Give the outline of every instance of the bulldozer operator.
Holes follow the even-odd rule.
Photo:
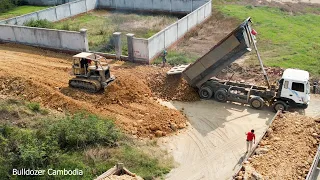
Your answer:
[[[81,68],[84,68],[85,70],[85,74],[89,73],[88,72],[88,68],[90,63],[91,65],[91,60],[85,58],[81,58],[80,63]]]

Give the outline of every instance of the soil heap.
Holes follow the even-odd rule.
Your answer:
[[[71,64],[70,55],[43,50],[36,48],[10,44],[0,44],[0,53],[6,66],[0,66],[0,94],[21,98],[30,101],[38,102],[47,107],[60,111],[76,112],[84,110],[105,117],[115,119],[116,124],[129,133],[138,137],[147,137],[152,138],[156,136],[164,136],[186,126],[186,117],[180,112],[160,105],[157,101],[158,98],[153,91],[156,87],[153,77],[166,77],[165,72],[165,68],[155,66],[139,65],[116,61],[110,61],[111,73],[116,76],[116,80],[105,89],[107,90],[94,94],[90,93],[68,87],[68,82],[73,76],[70,74],[71,70]],[[192,88],[183,85],[180,87],[192,90]],[[159,87],[168,86],[157,82]],[[179,97],[173,93],[170,97]],[[183,89],[176,92],[185,92]],[[172,88],[176,85],[168,85]],[[185,96],[190,97],[186,92]],[[185,99],[180,94],[181,99]]]
[[[245,163],[244,167],[245,171],[240,171],[238,179],[250,178],[279,179],[305,179],[311,166],[319,144],[319,138],[320,128],[319,123],[312,118],[300,115],[297,113],[285,113],[284,115],[280,114],[274,121],[271,127],[267,132],[267,134],[259,144],[257,149],[255,151],[255,155],[248,159],[250,161]]]

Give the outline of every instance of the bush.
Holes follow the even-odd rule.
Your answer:
[[[40,110],[40,104],[35,102],[34,102],[27,104],[27,107],[34,112],[39,112]]]
[[[96,116],[92,115],[87,116],[83,114],[77,114],[73,116],[65,118],[54,123],[50,125],[43,129],[50,134],[55,137],[58,141],[60,148],[65,149],[82,149],[88,146],[95,145],[103,145],[111,147],[115,145],[120,136],[119,132],[112,121],[106,120],[101,119]]]
[[[8,176],[10,171],[14,168],[23,168],[27,167],[31,169],[37,169],[35,168],[45,167],[58,161],[59,151],[58,144],[56,140],[49,136],[38,136],[36,132],[32,130],[28,129],[21,129],[11,125],[0,125],[0,162],[1,162],[7,165],[0,169],[0,176],[4,177]]]
[[[6,12],[14,7],[19,5],[23,5],[24,3],[24,1],[22,0],[1,0],[0,5],[0,13],[2,13]]]
[[[36,20],[32,19],[28,21],[27,21],[22,25],[32,27],[47,28],[52,29],[54,26],[55,25],[51,22],[45,19]]]

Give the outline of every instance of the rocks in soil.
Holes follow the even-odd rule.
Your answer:
[[[254,153],[258,155],[267,153],[269,150],[266,148],[258,148],[254,151],[256,152]]]
[[[243,173],[238,173],[238,176],[242,176],[245,179],[304,179],[308,173],[319,144],[319,133],[320,124],[314,121],[314,119],[294,113],[287,112],[275,118],[271,126],[272,131],[270,131],[272,136],[265,136],[259,144],[260,147],[255,150],[255,154],[251,158],[250,163],[243,163],[246,171]]]

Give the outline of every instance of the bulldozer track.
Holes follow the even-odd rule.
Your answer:
[[[69,86],[75,88],[81,89],[86,91],[94,93],[99,91],[100,89],[101,91],[101,85],[99,81],[97,80],[84,79],[78,78],[74,78],[70,80],[69,81]]]

